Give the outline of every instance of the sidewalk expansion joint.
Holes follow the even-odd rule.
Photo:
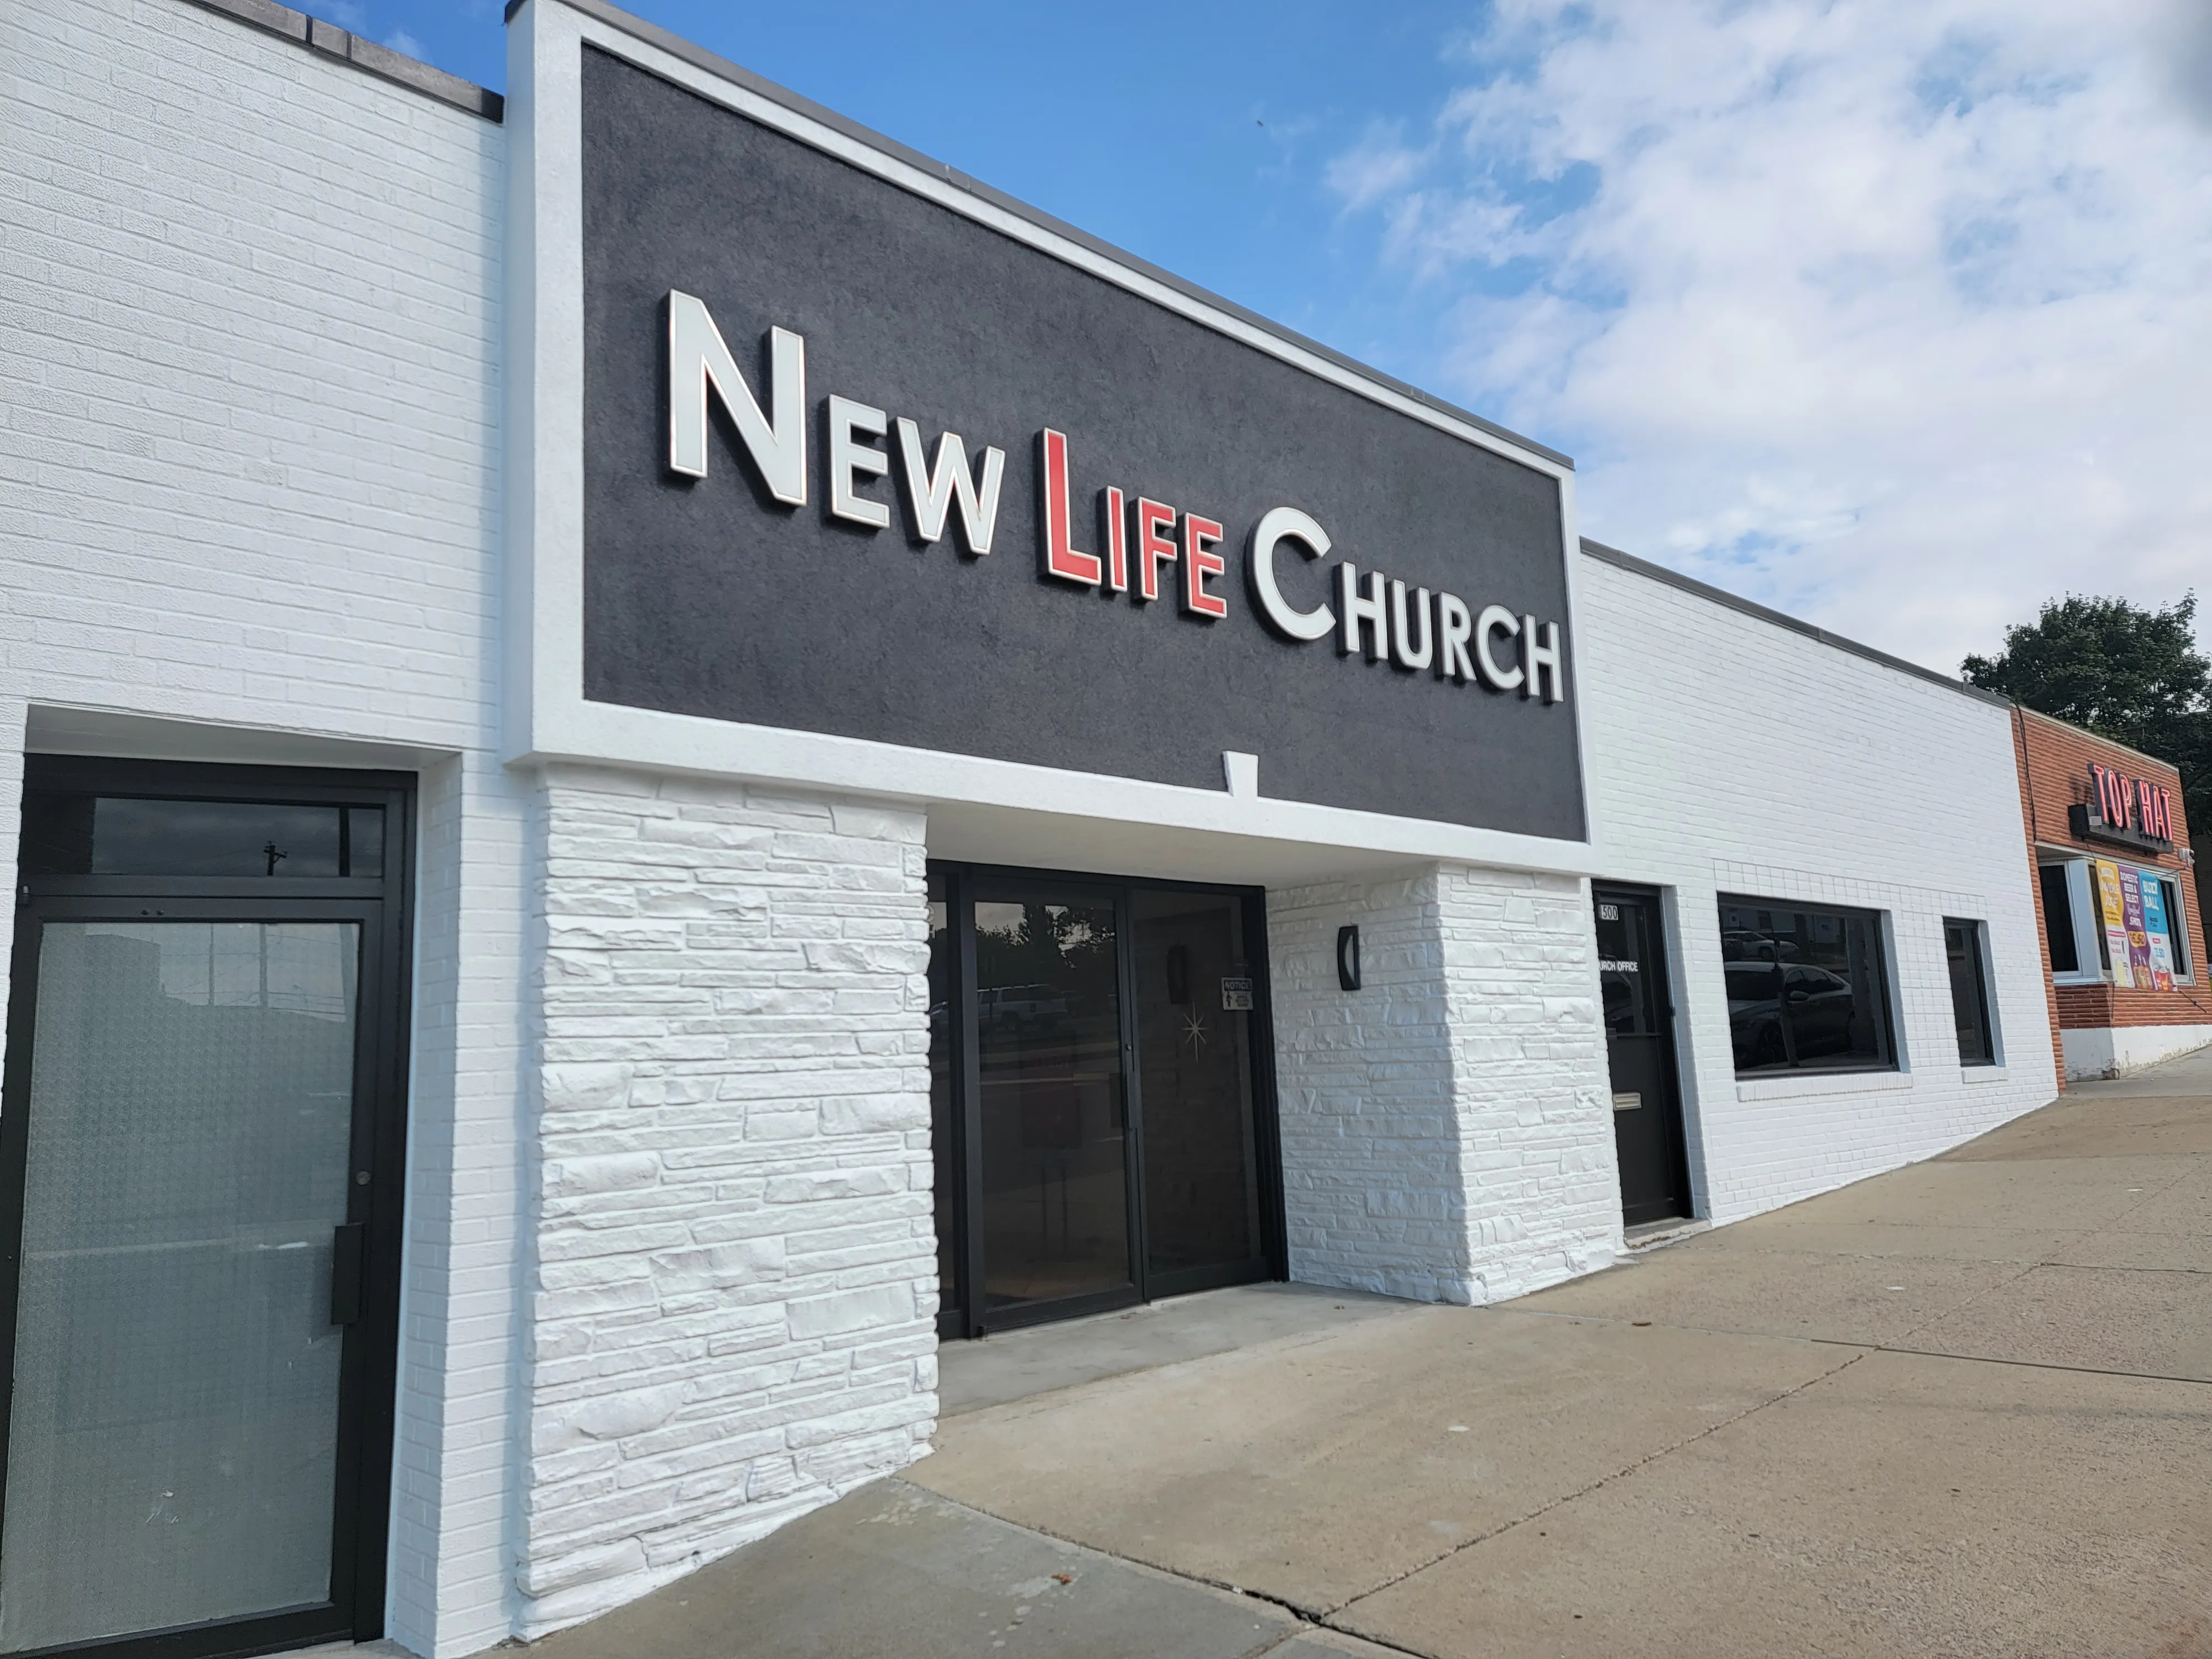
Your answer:
[[[1994,1364],[2148,1381],[2172,1382],[2212,1388],[2212,1378],[1981,1354],[1924,1349],[1879,1340],[1706,1327],[1657,1321],[1656,1328],[1696,1334],[1727,1336],[1852,1349],[1861,1357],[1869,1353],[1887,1353],[1951,1360],[1968,1364]],[[1623,1316],[1544,1310],[1522,1310],[1528,1316],[1616,1325],[1638,1323]]]
[[[2141,1371],[2114,1368],[1935,1350],[1878,1343],[1854,1342],[1843,1339],[1812,1337],[1800,1340],[1827,1346],[1849,1346],[1873,1352],[1949,1360],[1972,1364],[1990,1364],[2130,1379],[2177,1382],[2212,1389],[2212,1379],[2185,1375]]]
[[[1566,1492],[1509,1522],[1503,1522],[1325,1610],[1319,1621],[1328,1625],[1348,1608],[1466,1551],[1538,1519],[1563,1505],[1621,1480],[1649,1466],[1837,1376],[1863,1358],[1866,1345],[1860,1345],[1862,1350],[1820,1373],[1671,1443],[1657,1449],[1571,1492]],[[1362,1635],[1356,1631],[1344,1631],[1345,1634]]]

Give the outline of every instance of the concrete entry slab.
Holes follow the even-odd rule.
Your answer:
[[[1261,1284],[1182,1297],[1128,1310],[942,1346],[939,1355],[940,1413],[948,1418],[1053,1390],[1273,1340],[1319,1334],[1371,1318],[1409,1312],[1419,1305],[1382,1296],[1288,1284]]]
[[[2096,1158],[2132,1156],[2187,1156],[2212,1153],[2212,1127],[2198,1100],[2189,1097],[2090,1094],[2083,1085],[2057,1103],[2002,1127],[1942,1156],[1939,1162],[1972,1162],[2025,1158]]]
[[[2082,1158],[1942,1159],[1908,1166],[1801,1202],[1757,1219],[1771,1226],[1836,1221],[2019,1228],[2038,1226],[2078,1231],[2116,1224],[2145,1192],[2174,1180],[2182,1169],[2170,1154]]]
[[[642,1601],[531,1646],[543,1659],[1125,1659],[1135,1653],[1170,1659],[1235,1659],[1279,1645],[1300,1623],[1279,1607],[1170,1577],[990,1518],[894,1478],[871,1485]]]
[[[2047,1259],[2052,1265],[2181,1271],[2212,1275],[2212,1225],[2195,1235],[2116,1229],[2082,1236],[2053,1250]]]
[[[2154,1188],[2147,1188],[2140,1203],[2128,1211],[2114,1226],[2130,1232],[2201,1238],[2212,1235],[2212,1157],[2197,1159],[2177,1178]]]
[[[557,1638],[560,1659],[1012,1654],[1049,1632],[1053,1652],[1468,1656],[1475,1654],[2097,1656],[2212,1658],[2212,1384],[2068,1368],[2087,1364],[2211,1375],[2191,1345],[2212,1330],[2212,1153],[2084,1148],[2040,1130],[1677,1243],[1619,1269],[1498,1309],[1434,1308],[1273,1287],[1162,1304],[1149,1314],[946,1350],[955,1400],[931,1459],[607,1619]],[[2192,1119],[2147,1093],[2103,1104],[2120,1140],[2145,1128],[2190,1145]],[[1022,1599],[1045,1559],[1088,1563],[1060,1601]]]
[[[1576,1492],[1702,1435],[1847,1363],[1851,1349],[1486,1310],[1431,1307],[1302,1341],[1243,1350],[969,1414],[944,1425],[938,1454],[912,1472],[915,1481],[990,1513],[1193,1577],[1255,1591],[1308,1612],[1322,1613]]]
[[[2069,1084],[2064,1097],[2065,1101],[2161,1097],[2203,1099],[2212,1096],[2212,1046],[2208,1046],[2144,1068],[2121,1079],[2085,1080]]]
[[[1698,1247],[1699,1241],[1522,1299],[1514,1307],[1626,1321],[1645,1320],[1678,1328],[1878,1346],[1899,1341],[1925,1323],[2021,1274],[2022,1261],[1828,1254],[1782,1248],[1757,1250]]]
[[[1984,1358],[2212,1382],[2212,1274],[2191,1271],[2040,1266],[1913,1331],[1905,1345],[1915,1349]]]
[[[1580,1495],[1341,1611],[1334,1624],[1436,1659],[1521,1653],[1626,1659],[1698,1655],[1953,1656],[1956,1659],[2019,1659],[2019,1656],[2199,1656],[2212,1640],[2212,1494],[2201,1475],[2212,1463],[2212,1419],[2202,1386],[1877,1353],[1590,1492]]]
[[[1760,1217],[1714,1231],[1705,1248],[1719,1251],[1770,1250],[1838,1255],[1927,1257],[1966,1261],[2031,1263],[2042,1261],[2092,1236],[2086,1229],[1970,1227],[1889,1222],[1786,1221],[1781,1217]]]

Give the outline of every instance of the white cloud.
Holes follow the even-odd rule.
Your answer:
[[[1405,147],[1390,129],[1379,127],[1371,130],[1360,143],[1328,163],[1325,170],[1326,185],[1343,197],[1348,208],[1357,210],[1402,191],[1421,171],[1430,157]]]
[[[1472,405],[1577,453],[1583,530],[1944,669],[2067,589],[2163,602],[2212,576],[2212,11],[2197,0],[1738,1],[1695,5],[1503,0],[1468,57],[1468,80],[1421,145],[1375,134],[1329,174],[1348,206],[1382,215],[1386,255],[1415,283],[1451,285],[1444,373]]]
[[[384,43],[390,49],[403,55],[420,60],[426,58],[426,50],[422,42],[405,30],[402,29],[394,32]]]

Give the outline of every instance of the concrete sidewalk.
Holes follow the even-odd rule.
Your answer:
[[[1618,1268],[1498,1309],[1447,1310],[1275,1287],[1167,1304],[1143,1315],[946,1350],[946,1416],[935,1455],[627,1610],[542,1644],[559,1655],[1689,1655],[2212,1656],[2212,1054],[2118,1083],[2077,1086],[2059,1103],[1943,1158],[1643,1255]]]

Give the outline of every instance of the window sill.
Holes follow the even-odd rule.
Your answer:
[[[1736,1091],[1739,1101],[1759,1101],[1786,1098],[1909,1091],[1912,1086],[1912,1075],[1893,1070],[1861,1070],[1836,1072],[1809,1072],[1739,1079]]]
[[[2008,1079],[2008,1070],[2002,1065],[1980,1065],[1960,1067],[1961,1082],[1968,1085],[2006,1082]]]

